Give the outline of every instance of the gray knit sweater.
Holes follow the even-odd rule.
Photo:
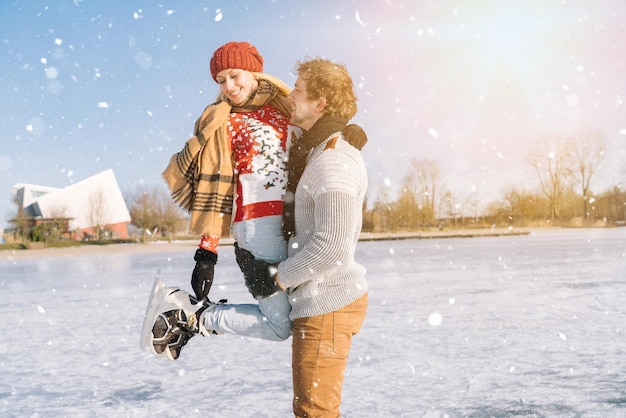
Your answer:
[[[321,315],[344,307],[366,294],[365,268],[354,260],[355,249],[362,223],[362,207],[367,188],[367,175],[361,152],[344,140],[339,132],[311,151],[295,193],[295,220],[296,234],[290,239],[287,259],[279,264],[277,274],[279,284],[287,290],[292,308],[291,319]]]

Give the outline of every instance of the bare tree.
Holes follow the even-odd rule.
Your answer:
[[[459,216],[459,204],[457,200],[457,196],[449,190],[444,192],[441,196],[439,207],[439,213],[440,217],[444,217],[448,220],[446,222],[453,220],[454,222],[454,226],[456,226],[458,216]]]
[[[605,217],[611,218],[616,222],[623,224],[626,219],[626,191],[624,191],[621,184],[612,187],[600,196],[598,204],[604,206],[603,211]]]
[[[459,218],[461,222],[461,226],[465,226],[465,218],[473,218],[472,222],[475,223],[479,216],[479,201],[476,193],[454,193],[448,190],[441,194],[439,206],[439,215],[453,221],[455,227],[458,227]]]
[[[92,192],[89,197],[89,211],[90,223],[92,230],[93,236],[96,240],[100,240],[101,236],[101,230],[105,220],[106,214],[106,207],[105,194],[103,189],[99,188]]]
[[[573,160],[572,162],[573,166],[572,171],[575,179],[580,188],[583,201],[583,216],[585,220],[588,218],[588,206],[590,197],[590,186],[592,178],[596,173],[605,155],[605,151],[607,147],[606,138],[602,132],[596,131],[583,131],[574,135],[569,143]]]
[[[56,241],[61,239],[63,233],[69,233],[69,223],[70,219],[68,216],[69,209],[63,205],[52,209],[50,216],[50,222],[46,226],[45,237],[46,235],[46,241]]]
[[[546,197],[549,206],[550,220],[558,219],[560,215],[563,192],[571,175],[571,154],[568,149],[566,137],[554,135],[545,137],[535,143],[528,156],[528,161],[534,170],[537,176],[542,194]]]
[[[469,193],[466,193],[462,200],[463,208],[463,212],[464,216],[468,216],[472,218],[472,223],[477,223],[480,216],[480,201],[479,196],[477,192],[473,192]]]
[[[393,227],[391,219],[391,193],[390,186],[382,183],[378,188],[375,200],[373,204],[372,215],[373,231],[387,231]]]
[[[29,218],[26,213],[24,208],[21,203],[21,200],[16,194],[13,198],[13,202],[16,204],[17,210],[15,215],[10,221],[15,227],[16,240],[19,236],[20,241],[24,241],[30,232],[30,227]]]
[[[526,191],[520,190],[514,186],[510,185],[503,190],[503,200],[506,206],[507,212],[512,225],[516,225],[524,224],[534,218],[539,216],[539,214],[535,208],[537,207],[537,198],[531,193]]]
[[[179,206],[174,201],[165,187],[161,186],[162,187],[155,186],[152,191],[158,222],[158,226],[163,236],[167,236],[169,240],[184,217],[183,213]]]
[[[148,231],[160,231],[161,235],[170,237],[175,231],[176,227],[184,217],[182,212],[171,198],[164,186],[160,187],[156,186],[150,189],[143,187],[139,187],[131,199],[130,212],[132,224],[142,230],[142,239],[145,243],[147,239]]]
[[[421,224],[423,228],[424,221],[424,211],[420,204],[418,203],[416,193],[410,180],[409,176],[405,176],[400,193],[396,201],[394,206],[396,222],[398,227],[412,229]]]
[[[424,212],[424,217],[429,221],[434,221],[436,214],[436,197],[441,185],[440,175],[440,165],[438,161],[429,159],[411,159],[411,166],[409,172],[405,178],[405,188],[414,194],[417,204],[421,207]]]

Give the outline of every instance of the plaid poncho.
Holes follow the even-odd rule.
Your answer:
[[[240,107],[234,107],[221,96],[216,103],[209,105],[196,122],[193,137],[188,140],[182,150],[172,156],[168,165],[163,173],[163,177],[170,190],[174,200],[191,215],[190,233],[217,236],[228,236],[230,231],[235,185],[230,139],[227,129],[229,114],[245,112],[257,109],[269,103],[276,107],[282,113],[290,117],[290,106],[286,97],[290,89],[280,80],[267,74],[255,73],[259,84],[259,89],[249,100]]]

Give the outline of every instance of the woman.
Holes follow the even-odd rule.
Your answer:
[[[196,264],[192,274],[191,285],[200,304],[193,303],[186,292],[175,289],[153,289],[165,293],[164,299],[171,310],[164,312],[155,307],[157,317],[152,328],[151,352],[174,360],[178,358],[183,345],[195,334],[209,335],[223,332],[274,340],[284,340],[291,334],[290,307],[286,294],[276,288],[258,288],[253,277],[246,277],[246,284],[258,303],[241,305],[214,304],[207,299],[213,280],[219,238],[228,235],[232,221],[236,247],[248,250],[257,258],[273,264],[286,258],[287,250],[282,230],[283,197],[287,181],[285,164],[290,141],[299,135],[299,129],[289,125],[290,107],[287,97],[290,90],[282,81],[263,72],[263,59],[254,46],[246,42],[230,42],[215,50],[210,63],[211,75],[220,87],[220,94],[216,102],[207,107],[195,124],[195,135],[187,141],[182,151],[173,156],[163,175],[175,201],[191,214],[190,231],[202,236],[194,257]]]

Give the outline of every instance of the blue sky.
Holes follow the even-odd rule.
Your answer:
[[[531,143],[543,135],[574,132],[583,128],[600,129],[609,140],[611,164],[596,189],[626,181],[626,113],[622,102],[626,97],[626,3],[619,1],[348,1],[317,2],[309,1],[105,1],[0,1],[0,141],[0,227],[15,211],[10,190],[17,182],[64,187],[111,167],[124,193],[131,192],[141,184],[156,185],[170,156],[182,147],[202,109],[213,100],[218,90],[209,73],[207,64],[214,49],[231,40],[246,40],[256,45],[265,60],[265,70],[293,85],[295,61],[317,55],[345,63],[353,77],[359,99],[359,112],[354,121],[365,127],[370,141],[364,150],[373,194],[384,184],[397,188],[413,157],[440,160],[446,186],[458,194],[476,193],[484,202],[498,198],[501,188],[510,184],[529,185],[534,181],[525,159]]]

